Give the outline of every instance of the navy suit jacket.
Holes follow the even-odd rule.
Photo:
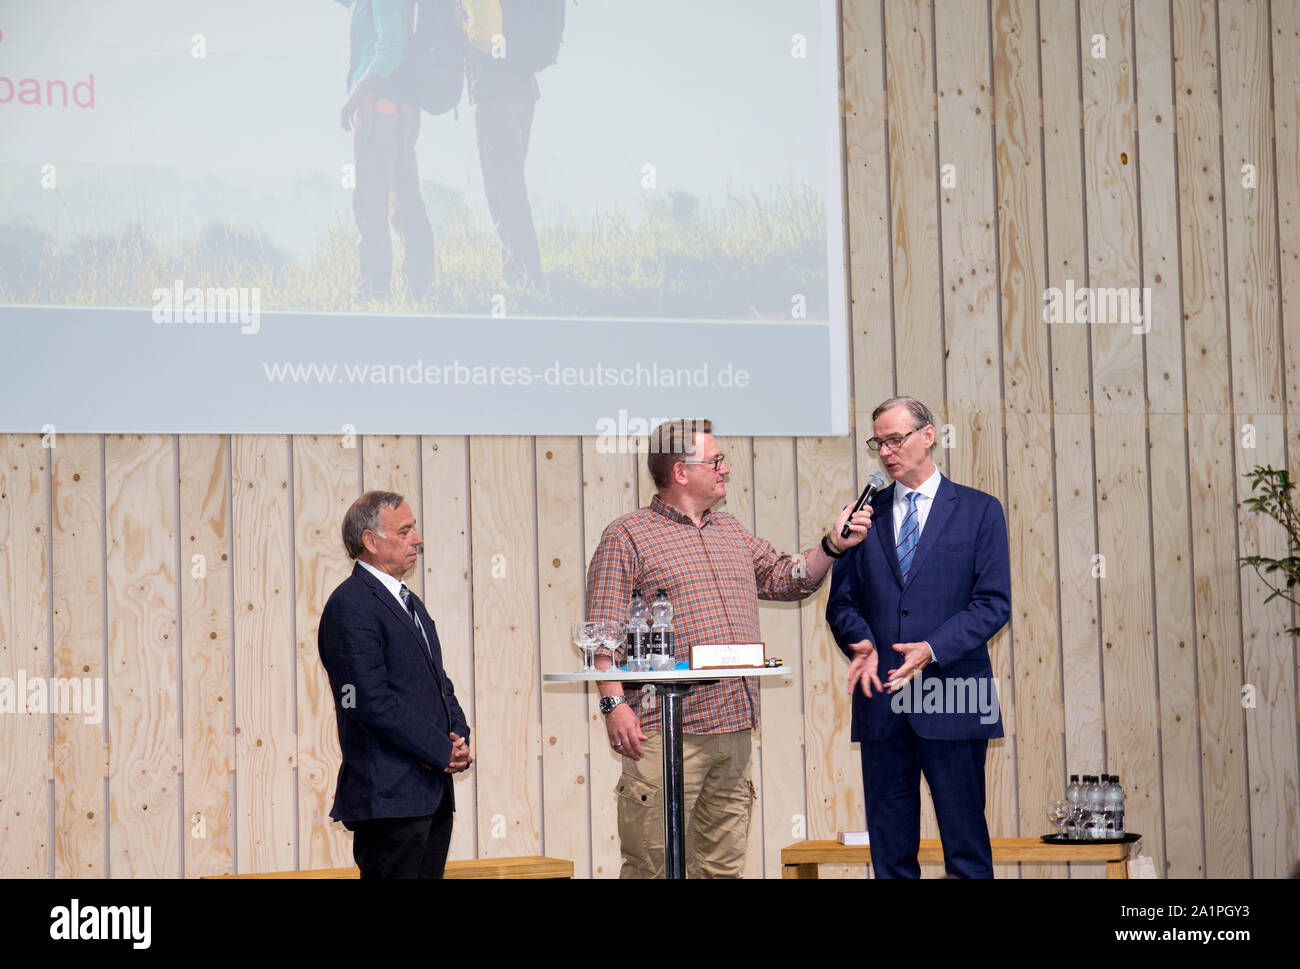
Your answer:
[[[1010,575],[1007,533],[1003,509],[995,497],[942,478],[920,537],[907,583],[902,582],[895,544],[892,508],[895,486],[884,489],[872,500],[872,528],[866,539],[834,564],[826,617],[840,648],[852,658],[849,644],[868,639],[878,650],[878,676],[884,684],[888,673],[902,665],[903,656],[892,649],[894,643],[929,641],[936,658],[899,694],[864,696],[859,685],[853,693],[852,740],[877,740],[890,735],[891,717],[906,715],[916,735],[930,740],[1002,737],[1003,730],[986,644],[1010,617]]]
[[[322,612],[317,645],[334,694],[342,759],[331,817],[343,821],[432,815],[444,797],[454,799],[451,774],[444,773],[452,755],[451,731],[468,740],[470,729],[445,672],[434,622],[417,598],[416,606],[432,651],[432,659],[410,615],[374,575],[357,563],[351,576],[334,591]]]

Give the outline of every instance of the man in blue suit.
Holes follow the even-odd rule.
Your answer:
[[[932,794],[949,876],[992,878],[991,848],[986,819],[984,769],[988,740],[1004,735],[986,643],[1010,617],[1010,570],[1005,517],[996,497],[945,480],[932,462],[935,428],[929,407],[912,397],[885,400],[873,413],[873,436],[869,441],[895,483],[874,496],[872,534],[835,564],[826,616],[838,644],[850,659],[849,687],[853,694],[852,740],[859,741],[873,866],[878,877],[919,878],[920,777],[924,773]]]
[[[318,648],[335,700],[342,759],[331,816],[354,832],[354,856],[363,878],[442,878],[451,833],[454,808],[452,776],[470,766],[469,727],[444,670],[437,631],[425,607],[401,579],[417,562],[422,545],[411,508],[398,493],[374,491],[362,495],[346,512],[342,530],[345,549],[356,562],[352,575],[335,590],[324,608],[319,627]]]

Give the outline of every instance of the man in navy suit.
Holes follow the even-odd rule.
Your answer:
[[[885,400],[873,413],[873,437],[868,441],[895,482],[873,498],[873,533],[835,564],[826,615],[839,647],[849,656],[849,687],[853,694],[852,737],[860,746],[872,862],[877,876],[919,878],[920,774],[930,786],[949,876],[992,878],[991,845],[985,815],[985,759],[989,739],[1004,735],[986,643],[1010,617],[1010,570],[1005,517],[996,497],[945,480],[932,461],[935,428],[929,407],[912,397]]]
[[[363,878],[442,878],[451,833],[454,807],[452,776],[470,766],[469,727],[444,670],[437,631],[425,607],[401,579],[417,562],[422,545],[411,508],[399,494],[374,490],[359,497],[346,513],[342,530],[345,549],[356,562],[352,575],[335,590],[324,608],[319,627],[318,648],[335,700],[342,759],[331,816],[354,832],[354,856]]]

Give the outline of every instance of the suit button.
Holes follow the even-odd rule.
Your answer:
[[[905,609],[904,608],[901,612],[902,617],[907,617],[909,614],[909,610]]]

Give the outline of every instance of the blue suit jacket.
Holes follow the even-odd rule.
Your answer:
[[[883,684],[888,673],[902,665],[902,655],[891,649],[894,643],[927,641],[936,658],[899,694],[864,696],[859,686],[853,694],[852,740],[880,739],[890,734],[891,717],[906,715],[916,735],[929,739],[971,739],[1001,737],[1003,733],[986,643],[1010,617],[1010,573],[1006,523],[1000,503],[993,496],[942,479],[922,531],[907,584],[902,583],[895,546],[892,511],[894,484],[872,499],[873,523],[869,536],[834,565],[826,618],[841,649],[851,657],[849,644],[869,639],[879,654],[878,675]]]
[[[335,701],[342,760],[331,817],[343,821],[432,815],[444,796],[454,800],[450,775],[444,772],[452,754],[451,731],[468,740],[470,729],[443,668],[440,646],[433,620],[418,600],[417,609],[432,650],[432,660],[415,625],[398,600],[364,567],[357,563],[351,576],[333,592],[321,616],[317,644]]]

